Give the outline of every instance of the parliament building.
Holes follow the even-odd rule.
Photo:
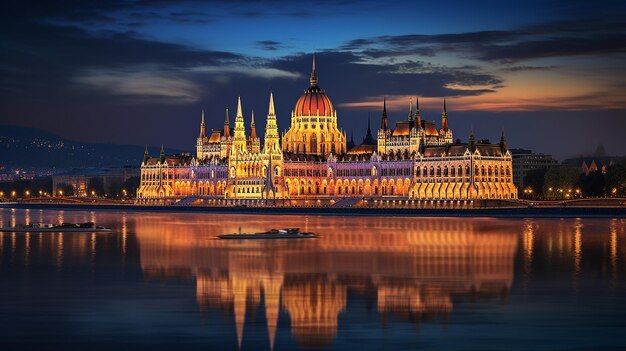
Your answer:
[[[433,121],[422,119],[417,98],[414,111],[411,101],[407,118],[396,122],[391,129],[385,101],[383,101],[380,129],[374,134],[368,119],[367,133],[361,144],[355,145],[338,126],[338,113],[325,91],[320,88],[314,60],[310,80],[310,85],[296,103],[291,113],[291,124],[288,130],[279,135],[273,97],[271,92],[263,140],[257,135],[254,114],[250,115],[248,134],[241,101],[239,97],[233,126],[227,108],[223,128],[207,131],[203,111],[196,146],[196,155],[186,154],[166,155],[163,149],[158,157],[151,157],[146,149],[141,168],[141,182],[137,194],[137,202],[146,204],[265,205],[306,206],[333,206],[344,207],[401,205],[414,207],[439,205],[452,206],[464,206],[476,199],[517,199],[517,191],[512,178],[512,158],[503,133],[499,143],[493,145],[487,141],[477,141],[471,131],[467,143],[455,142],[448,121],[445,100],[439,130]]]

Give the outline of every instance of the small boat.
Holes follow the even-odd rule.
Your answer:
[[[102,226],[96,226],[94,222],[87,222],[85,223],[66,223],[58,224],[38,223],[34,223],[23,225],[17,225],[13,227],[0,227],[0,232],[111,232],[113,229]]]
[[[268,231],[259,233],[240,233],[226,234],[218,235],[218,238],[223,239],[295,239],[312,238],[316,238],[319,236],[317,234],[308,232],[300,232],[300,228],[286,228],[284,229],[272,229]]]

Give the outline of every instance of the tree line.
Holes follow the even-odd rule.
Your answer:
[[[43,177],[30,180],[19,180],[0,183],[0,197],[5,199],[16,198],[50,197],[55,196],[78,196],[78,192],[73,185],[66,183],[57,183],[57,193],[53,195],[53,184],[52,177]],[[88,196],[111,198],[135,197],[140,181],[140,176],[129,177],[125,182],[111,182],[105,186],[103,179],[100,177],[92,177],[88,179],[86,192]]]
[[[602,170],[592,171],[587,174],[582,172],[576,167],[564,165],[559,166],[548,169],[541,169],[529,171],[523,179],[524,188],[519,190],[519,198],[552,200],[563,199],[583,198],[606,197],[622,197],[626,196],[626,164],[615,164],[608,167],[604,173]]]

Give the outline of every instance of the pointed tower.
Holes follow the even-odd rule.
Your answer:
[[[247,150],[247,145],[245,131],[244,119],[242,111],[241,99],[242,98],[238,97],[237,113],[236,113],[234,133],[232,146],[231,150],[231,154],[236,153],[245,153]]]
[[[447,113],[446,99],[444,98],[443,104],[442,119],[442,125],[440,131],[439,130],[438,144],[442,145],[449,144],[453,144],[453,136],[452,131],[449,127]]]
[[[503,154],[506,153],[507,149],[508,149],[505,134],[504,129],[503,127],[501,135],[500,142],[499,144]]]
[[[277,126],[276,115],[275,111],[273,94],[274,93],[270,92],[269,107],[266,122],[264,141],[264,154],[275,154],[280,152],[281,150],[279,142],[279,136]]]
[[[311,87],[315,87],[318,86],[318,77],[316,72],[315,55],[313,55],[312,66],[312,70],[310,78],[310,85]]]
[[[227,106],[225,109],[225,119],[223,127],[222,135],[220,139],[220,155],[219,155],[221,159],[227,158],[230,154],[232,143],[232,139],[230,126],[229,119],[229,110]]]
[[[280,195],[280,184],[282,183],[283,155],[280,143],[279,135],[277,127],[276,116],[274,104],[273,93],[270,92],[269,106],[265,129],[263,153],[262,155],[264,164],[267,170],[265,175],[266,179],[266,182],[264,191],[266,199],[274,198],[275,199],[277,195]]]
[[[258,137],[257,136],[255,125],[254,115],[254,111],[252,109],[251,116],[251,125],[248,149],[252,151],[250,152],[256,153],[260,153],[260,141]]]
[[[419,100],[417,95],[416,97],[416,102],[415,121],[415,127],[419,129],[421,128],[421,117],[419,105]]]
[[[474,152],[476,148],[476,144],[474,134],[473,129],[474,128],[470,129],[470,133],[468,143],[468,147],[470,151],[470,152]]]
[[[448,123],[447,112],[446,101],[445,97],[443,102],[442,121],[442,127],[441,127],[443,131],[448,131]]]
[[[165,153],[163,144],[162,144],[160,152],[160,161],[162,164],[165,160]]]
[[[196,149],[196,160],[203,160],[209,156],[208,144],[208,140],[206,134],[206,128],[205,121],[204,110],[202,110],[199,137],[197,138]]]
[[[369,145],[376,145],[376,141],[373,137],[371,130],[370,116],[368,112],[368,123],[366,135],[363,140],[362,144]]]
[[[206,138],[206,128],[205,123],[204,110],[202,110],[201,120],[200,129],[200,133],[199,137],[202,138]]]
[[[413,108],[412,103],[412,98],[410,98],[409,105],[408,121],[413,121],[413,113],[412,106]]]
[[[351,135],[350,139],[347,143],[346,146],[346,150],[348,151],[355,147],[355,145],[353,137],[353,131],[351,131]]]
[[[378,132],[377,145],[378,143],[377,149],[377,153],[380,155],[386,153],[386,144],[387,138],[390,133],[389,128],[387,111],[386,106],[386,97],[383,100],[383,109],[381,121],[381,126]]]
[[[225,114],[225,119],[224,123],[223,136],[228,137],[230,137],[231,133],[230,131],[229,116],[229,112],[228,107],[226,107]]]
[[[251,110],[251,127],[250,138],[253,139],[257,139],[257,135],[255,127],[254,112],[254,110]]]
[[[381,123],[381,129],[385,131],[389,129],[388,124],[388,118],[386,106],[386,98],[384,98],[383,105],[383,109]]]
[[[144,155],[143,162],[146,163],[150,157],[147,146],[147,145],[146,143],[145,152],[144,150]]]

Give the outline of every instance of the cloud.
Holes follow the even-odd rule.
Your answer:
[[[273,51],[277,50],[284,47],[281,43],[276,41],[270,40],[261,40],[263,41],[258,41],[256,42],[256,46],[264,50]]]
[[[169,72],[162,71],[153,67],[144,67],[141,69],[137,67],[124,70],[102,69],[94,69],[88,70],[80,74],[73,80],[78,83],[96,89],[100,90],[108,94],[131,98],[150,99],[153,103],[170,104],[188,104],[198,101],[201,89],[197,84],[191,81],[177,76]]]
[[[540,71],[553,70],[558,68],[558,66],[525,66],[521,65],[523,66],[517,66],[505,67],[501,69],[504,71],[512,72],[531,71]]]
[[[438,54],[449,53],[463,54],[470,58],[486,61],[494,61],[509,63],[539,58],[615,54],[626,52],[626,22],[622,19],[617,20],[589,18],[575,21],[556,21],[524,26],[513,29],[426,35],[418,34],[356,38],[345,43],[339,49],[359,52],[362,56],[373,58],[413,55],[431,57]]]
[[[189,72],[199,73],[220,74],[218,75],[231,74],[238,74],[252,77],[268,79],[298,79],[302,77],[300,73],[283,70],[275,68],[239,65],[235,66],[222,65],[220,66],[196,66],[188,68]]]
[[[479,97],[468,94],[447,98],[448,111],[468,111],[505,112],[535,112],[558,111],[581,111],[607,109],[624,110],[621,97],[608,91],[583,94],[567,94],[563,93],[545,97],[526,96],[522,97],[501,96],[494,94]],[[337,107],[348,109],[380,109],[382,98],[386,98],[388,108],[399,110],[406,108],[408,100],[415,97],[408,95],[379,95],[370,96],[354,101],[342,103]],[[441,107],[441,98],[420,97],[420,107],[435,109]]]

